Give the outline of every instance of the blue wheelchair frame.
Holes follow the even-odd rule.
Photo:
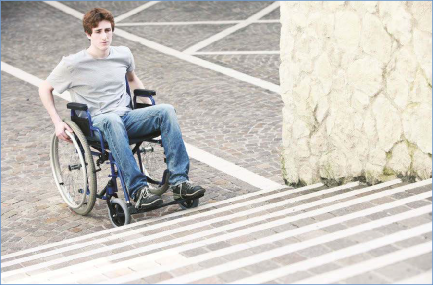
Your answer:
[[[113,209],[110,201],[112,197],[118,198],[117,195],[118,189],[116,179],[120,178],[121,184],[123,189],[125,200],[129,210],[129,214],[133,214],[145,212],[169,205],[179,203],[185,203],[186,200],[178,201],[173,201],[154,208],[144,209],[137,209],[133,207],[121,171],[113,157],[111,152],[107,151],[108,144],[106,145],[101,131],[97,127],[93,126],[91,114],[88,110],[87,105],[72,102],[67,104],[67,108],[71,110],[71,120],[76,123],[85,135],[90,146],[98,151],[91,150],[92,156],[97,156],[96,166],[100,168],[95,170],[95,172],[102,170],[99,166],[109,160],[111,170],[110,179],[107,184],[101,192],[96,194],[96,198],[106,200],[111,213]],[[131,99],[130,107],[133,109],[149,107],[155,105],[155,101],[153,97],[157,94],[154,90],[138,89],[134,91],[134,97],[131,96],[129,86],[126,79],[127,92]],[[136,144],[132,150],[133,154],[137,154],[140,171],[144,174],[141,157],[141,152],[140,147],[143,142],[150,142],[162,145],[161,139],[155,139],[161,133],[154,133],[142,138],[136,139],[131,139],[130,145]],[[166,168],[161,181],[156,181],[146,175],[148,183],[158,184],[160,186],[165,184],[168,177],[168,171]],[[150,99],[152,105],[137,102],[137,97],[146,97]],[[82,118],[78,116],[77,111],[85,112],[88,118]],[[99,141],[96,140],[95,132],[99,134]],[[89,191],[87,188],[87,195],[89,195]]]

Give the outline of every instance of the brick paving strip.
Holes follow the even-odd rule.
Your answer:
[[[288,191],[282,190],[259,194],[251,193],[247,199],[236,198],[215,208],[201,209],[173,220],[163,220],[151,225],[142,223],[124,231],[117,230],[97,240],[92,234],[88,240],[25,256],[15,255],[16,259],[2,260],[2,282],[31,283],[45,282],[90,283],[100,282],[115,283],[135,282],[153,283],[162,281],[166,283],[209,282],[210,278],[218,283],[233,282],[278,282],[277,278],[299,271],[303,271],[360,254],[364,254],[388,245],[395,245],[394,259],[378,257],[360,261],[373,264],[376,259],[384,265],[431,252],[431,241],[425,244],[425,238],[415,244],[395,246],[400,242],[428,234],[431,230],[431,179],[403,186],[399,179],[369,187],[360,187],[355,183],[329,189],[307,187]],[[388,234],[376,234],[366,242],[344,245],[337,250],[307,257],[318,248],[332,242],[354,238],[365,232],[384,230],[397,224],[402,226]],[[289,267],[283,256],[303,253],[307,258],[291,260]],[[264,263],[277,266],[263,272],[255,272],[254,266]],[[344,276],[349,277],[357,272],[349,267]],[[334,230],[334,226],[355,224]],[[382,203],[384,198],[392,199],[392,202]],[[233,274],[236,269],[247,274]],[[391,280],[391,276],[382,276],[383,280]],[[414,273],[422,273],[421,269],[413,269]],[[323,215],[329,215],[327,219],[323,219]]]

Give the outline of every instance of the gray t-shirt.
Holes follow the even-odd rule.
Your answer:
[[[132,109],[129,108],[130,98],[126,91],[125,73],[135,70],[133,55],[128,47],[120,46],[111,46],[108,57],[101,59],[94,59],[85,49],[75,54],[63,57],[61,61],[46,79],[57,92],[62,93],[68,89],[74,102],[87,104],[89,112],[93,116],[105,113],[114,112],[121,116]]]

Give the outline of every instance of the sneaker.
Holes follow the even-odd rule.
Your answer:
[[[186,181],[176,186],[172,186],[171,188],[173,192],[173,196],[175,200],[190,198],[193,198],[204,194],[206,190],[200,186],[194,186],[188,181]]]
[[[148,185],[142,188],[142,189],[138,191],[134,200],[136,202],[135,206],[137,209],[140,208],[153,208],[158,206],[162,204],[164,202],[163,201],[160,196],[150,193]]]

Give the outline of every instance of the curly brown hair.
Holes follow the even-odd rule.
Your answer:
[[[83,18],[83,25],[84,31],[89,35],[93,34],[92,33],[92,29],[98,26],[101,21],[106,20],[110,22],[112,27],[112,31],[114,31],[115,24],[114,23],[114,18],[111,12],[103,8],[94,8],[85,14]]]

